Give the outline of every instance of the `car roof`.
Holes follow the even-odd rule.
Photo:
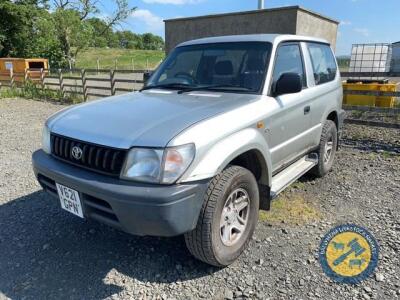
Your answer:
[[[247,35],[234,35],[224,36],[210,37],[193,40],[181,43],[177,47],[193,45],[212,43],[240,42],[269,42],[273,44],[278,43],[285,41],[309,41],[322,43],[329,44],[329,42],[323,39],[313,37],[297,35],[275,34],[251,34]]]

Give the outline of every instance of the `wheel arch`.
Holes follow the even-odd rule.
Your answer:
[[[204,151],[203,155],[196,160],[193,165],[184,177],[182,182],[186,182],[213,177],[224,170],[228,166],[234,163],[242,167],[251,166],[252,162],[260,165],[260,170],[253,166],[250,170],[255,176],[260,184],[266,185],[270,186],[272,177],[271,160],[269,148],[264,137],[261,132],[254,128],[247,128],[225,138]]]
[[[333,110],[329,112],[326,118],[326,120],[329,120],[334,122],[335,123],[338,134],[337,136],[338,140],[337,146],[336,149],[337,150],[339,149],[340,131],[340,125],[339,112],[337,110]]]
[[[335,124],[337,129],[339,129],[339,116],[337,111],[335,110],[331,111],[327,116],[326,119],[329,120],[333,121]]]
[[[230,161],[227,165],[233,165],[240,166],[249,170],[254,176],[258,182],[264,184],[269,185],[268,174],[268,168],[267,163],[261,152],[257,149],[253,148],[242,153],[238,155]]]

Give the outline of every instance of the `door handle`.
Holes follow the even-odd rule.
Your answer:
[[[310,113],[311,108],[309,107],[311,106],[306,106],[304,109],[304,113],[306,116],[309,112]]]

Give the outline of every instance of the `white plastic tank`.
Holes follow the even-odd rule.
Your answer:
[[[349,72],[388,72],[390,71],[392,56],[392,44],[355,44],[352,48],[351,58],[349,68]]]

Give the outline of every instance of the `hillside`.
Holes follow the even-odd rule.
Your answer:
[[[135,69],[146,69],[148,59],[149,67],[151,69],[158,65],[161,60],[164,59],[165,55],[164,51],[142,50],[136,50],[113,48],[89,48],[79,54],[76,64],[76,68],[82,68],[95,69],[97,66],[97,59],[99,59],[100,67],[102,69],[110,69],[115,67],[115,59],[117,59],[117,65],[118,69],[132,69],[132,58]],[[339,66],[342,71],[347,71],[349,63],[349,56],[338,56],[338,62]]]
[[[95,69],[97,66],[97,59],[99,59],[100,69],[109,69],[115,67],[115,59],[117,59],[117,65],[118,69],[132,69],[132,58],[135,69],[145,69],[148,61],[150,68],[154,68],[163,59],[165,55],[163,51],[141,50],[122,49],[110,48],[91,48],[79,53],[76,63],[76,68],[86,68]]]

